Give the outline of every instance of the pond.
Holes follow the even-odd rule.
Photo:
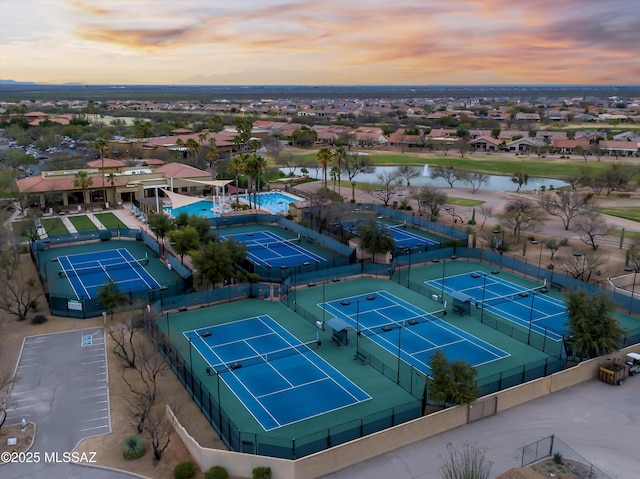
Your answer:
[[[517,185],[513,183],[510,176],[487,175],[488,181],[482,185],[481,190],[492,190],[513,191],[517,191]],[[448,188],[449,184],[443,178],[431,179],[430,176],[429,164],[422,167],[415,167],[419,171],[419,175],[411,180],[411,186],[423,186],[427,185],[444,188]],[[521,190],[537,190],[544,186],[545,189],[569,186],[568,182],[558,179],[530,177],[526,185],[522,186]],[[375,168],[374,173],[360,173],[354,179],[357,183],[378,183],[377,175],[391,172],[398,168],[394,166],[380,166]],[[310,178],[322,179],[322,169],[310,168],[308,174]],[[453,183],[454,187],[471,188],[469,183],[460,180]],[[285,174],[289,174],[290,170],[288,167],[279,169]],[[294,175],[301,175],[300,168],[294,168]],[[340,178],[344,181],[348,181],[348,177],[343,174]],[[328,180],[330,185],[332,184],[329,175]],[[403,184],[407,183],[403,178]]]

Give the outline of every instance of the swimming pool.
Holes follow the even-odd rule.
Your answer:
[[[168,214],[175,217],[184,212],[190,215],[193,215],[201,217],[210,218],[219,217],[220,215],[219,211],[212,211],[212,208],[218,208],[219,204],[210,200],[203,200],[174,209],[171,207],[163,207],[163,210]]]
[[[281,213],[288,212],[290,203],[302,201],[303,199],[287,193],[277,192],[269,192],[267,193],[259,193],[257,200],[258,206],[263,209],[276,213]],[[241,195],[238,197],[248,203],[247,195]],[[253,202],[253,195],[251,195],[251,202]]]

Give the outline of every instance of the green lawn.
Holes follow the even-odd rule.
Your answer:
[[[638,222],[640,223],[640,208],[636,207],[611,207],[607,208],[598,208],[601,213],[622,218]]]
[[[582,176],[584,168],[588,168],[595,174],[607,169],[615,162],[609,161],[596,161],[591,158],[586,162],[575,159],[570,160],[560,159],[539,158],[535,155],[523,156],[506,156],[474,154],[467,154],[463,159],[455,150],[446,156],[427,156],[414,153],[410,154],[401,154],[386,152],[368,152],[368,157],[374,166],[383,166],[408,165],[423,166],[427,164],[434,166],[438,165],[451,166],[460,169],[496,175],[510,175],[520,171],[534,177],[555,178],[565,178],[573,176]],[[316,161],[316,152],[302,152],[295,156],[308,162]]]
[[[458,206],[473,207],[479,206],[485,203],[485,201],[479,200],[468,199],[466,198],[448,197],[446,203],[452,205]]]
[[[98,227],[85,215],[78,216],[71,216],[68,218],[77,230],[78,232],[87,231],[91,231],[98,230]]]
[[[70,233],[60,218],[42,218],[41,223],[44,227],[45,230],[48,234],[50,236],[65,234]]]
[[[94,215],[107,229],[126,228],[126,226],[115,214],[108,212],[110,213],[98,213]]]

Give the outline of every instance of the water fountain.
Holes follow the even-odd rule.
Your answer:
[[[429,175],[429,168],[428,164],[425,164],[423,169],[422,176],[424,177],[428,177]]]

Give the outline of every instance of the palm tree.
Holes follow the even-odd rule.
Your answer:
[[[249,153],[248,156],[246,171],[250,178],[255,178],[255,188],[253,188],[254,196],[254,205],[257,205],[257,194],[260,188],[260,177],[263,171],[266,169],[267,165],[266,159],[259,155],[255,153]]]
[[[327,147],[321,147],[317,154],[317,162],[321,165],[323,172],[323,186],[326,190],[327,186],[327,170],[333,159],[333,152]]]
[[[116,193],[115,182],[117,178],[117,177],[114,173],[110,173],[107,175],[107,179],[109,183],[113,189],[113,198],[114,204],[116,201]]]
[[[237,156],[233,157],[229,162],[228,169],[233,172],[235,177],[236,197],[236,206],[239,203],[238,198],[238,192],[239,194],[238,185],[238,176],[246,171],[247,161],[249,155],[244,154]]]
[[[81,188],[83,192],[83,196],[85,204],[89,203],[88,196],[86,192],[93,184],[93,178],[89,177],[87,171],[81,170],[74,174],[74,178],[73,183],[74,188]]]
[[[336,183],[337,181],[340,177],[340,168],[337,166],[332,166],[330,172],[331,179],[333,180],[333,187],[334,193],[336,190]]]
[[[345,162],[347,154],[347,150],[344,146],[340,145],[335,148],[334,153],[334,165],[339,169],[337,170],[342,171],[343,166]],[[339,193],[341,191],[339,185],[338,189]]]
[[[186,143],[186,146],[191,156],[192,153],[194,160],[191,164],[191,166],[195,166],[197,163],[197,156],[201,149],[201,145],[194,139],[193,138],[189,138]]]
[[[106,196],[106,192],[104,176],[105,176],[104,164],[104,160],[105,152],[109,151],[109,146],[108,141],[102,138],[98,138],[94,141],[93,146],[94,148],[99,151],[101,160],[101,172],[102,182],[103,196],[103,200],[105,203],[107,198]]]

